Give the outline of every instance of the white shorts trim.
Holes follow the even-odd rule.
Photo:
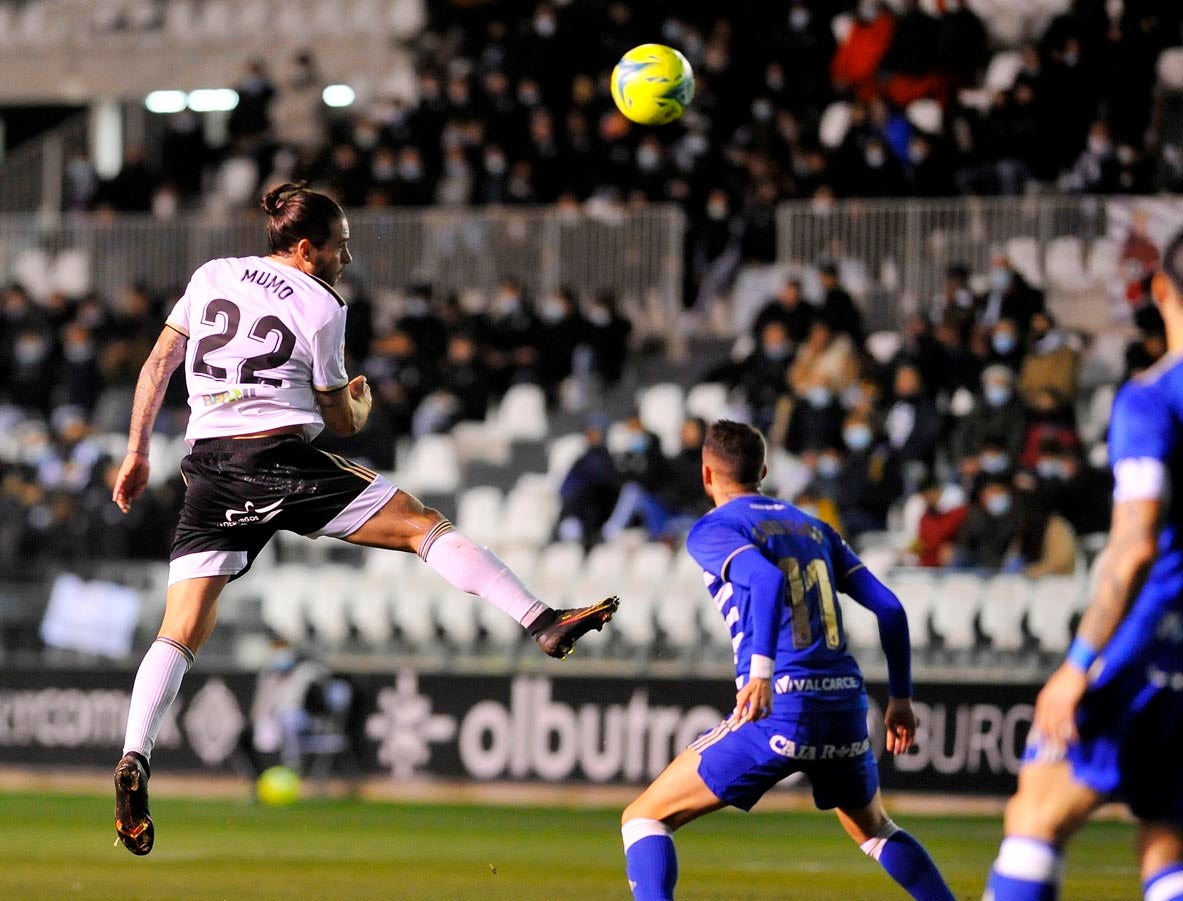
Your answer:
[[[398,488],[381,475],[377,475],[355,499],[320,530],[306,534],[308,538],[328,537],[344,538],[356,531],[370,519],[398,492]]]
[[[170,561],[168,586],[190,579],[222,575],[236,575],[246,569],[248,562],[248,554],[244,551],[228,551],[217,550],[189,553]]]

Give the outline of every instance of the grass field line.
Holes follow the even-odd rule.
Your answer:
[[[305,786],[308,796],[331,799],[355,798],[398,803],[472,804],[511,807],[535,807],[597,810],[621,809],[636,797],[641,787],[626,785],[553,784],[502,781],[486,782],[417,779],[403,780],[370,777],[359,779],[333,778]],[[2,767],[0,771],[0,791],[43,792],[66,794],[107,793],[111,781],[110,772],[91,769],[58,769]],[[892,812],[900,815],[961,816],[997,817],[1002,814],[1006,799],[996,797],[943,794],[885,793],[885,801]],[[244,776],[200,774],[170,774],[162,771],[151,778],[153,796],[193,799],[244,799],[252,796],[251,782]],[[769,792],[759,804],[761,812],[801,812],[815,809],[807,787]],[[1098,812],[1096,819],[1131,821],[1127,811],[1121,805],[1107,805]]]

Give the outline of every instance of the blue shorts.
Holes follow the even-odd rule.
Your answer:
[[[1053,762],[1062,759],[1069,763],[1075,780],[1104,796],[1126,803],[1133,814],[1141,820],[1166,821],[1183,825],[1183,767],[1179,763],[1183,737],[1183,691],[1159,690],[1144,682],[1136,686],[1109,686],[1086,694],[1076,718],[1080,740],[1059,752],[1044,745],[1040,737],[1032,733],[1023,761]]]
[[[870,747],[865,710],[852,710],[771,717],[737,726],[727,720],[689,745],[701,755],[697,773],[721,801],[747,811],[776,783],[797,772],[805,773],[812,785],[815,804],[820,809],[857,809],[869,804],[879,787],[877,765]]]

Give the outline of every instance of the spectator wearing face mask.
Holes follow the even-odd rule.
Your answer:
[[[613,386],[620,380],[628,352],[628,344],[633,324],[619,312],[615,295],[606,290],[595,296],[586,307],[585,316],[589,325],[588,341],[594,356],[594,369],[607,386]]]
[[[1066,333],[1056,325],[1051,314],[1040,311],[1032,317],[1028,343],[1030,347],[1020,370],[1019,389],[1024,402],[1033,407],[1039,392],[1052,391],[1064,402],[1074,401],[1077,395],[1079,361],[1077,351]]]
[[[1024,438],[1024,447],[1020,457],[1020,464],[1032,470],[1038,458],[1041,447],[1051,442],[1063,448],[1078,450],[1081,441],[1076,429],[1074,407],[1052,389],[1044,388],[1037,391],[1027,412],[1027,425]]]
[[[813,323],[818,318],[818,310],[803,298],[800,280],[792,278],[786,280],[775,297],[770,299],[757,315],[752,328],[752,336],[758,340],[766,324],[777,321],[783,325],[790,340],[796,345],[803,343],[807,338]]]
[[[1007,563],[1020,528],[1020,514],[1014,503],[1013,489],[1007,479],[992,478],[983,485],[972,508],[967,515],[953,557],[956,566],[997,572]]]
[[[880,531],[886,528],[888,510],[902,492],[902,479],[898,460],[888,444],[877,435],[866,413],[857,412],[850,415],[844,424],[842,436],[847,452],[838,479],[835,496],[840,515],[851,538],[869,531]]]
[[[801,396],[819,373],[834,390],[841,393],[853,384],[858,374],[858,363],[853,342],[848,335],[835,331],[827,321],[818,320],[812,326],[805,344],[798,348],[789,371],[789,384],[795,396]]]
[[[897,368],[894,385],[895,400],[888,412],[884,426],[890,446],[904,468],[913,463],[924,467],[925,472],[932,472],[937,446],[942,430],[941,416],[932,399],[927,395],[918,368],[905,362]]]
[[[991,259],[989,275],[989,288],[984,301],[982,316],[982,324],[991,329],[1002,319],[1010,319],[1017,325],[1021,342],[1024,337],[1033,314],[1044,309],[1044,297],[1042,293],[1030,285],[1012,264],[1004,252],[995,252]]]
[[[538,311],[541,322],[541,356],[540,367],[543,384],[553,396],[555,388],[572,374],[576,350],[585,344],[589,325],[581,313],[572,289],[564,287],[545,297],[539,305]]]
[[[1110,135],[1108,123],[1102,120],[1092,123],[1085,147],[1064,181],[1066,189],[1077,193],[1100,194],[1118,193],[1121,189],[1121,166]]]
[[[988,356],[989,364],[996,364],[1005,366],[1013,372],[1017,374],[1022,365],[1026,352],[1021,340],[1020,331],[1014,320],[1005,317],[997,323],[990,334],[990,342]]]
[[[919,486],[916,498],[922,507],[917,520],[914,535],[908,548],[911,559],[919,566],[931,568],[947,566],[954,561],[959,535],[969,512],[965,494],[959,486],[945,484],[934,478],[929,478]]]
[[[1109,531],[1113,478],[1107,469],[1098,469],[1088,465],[1076,451],[1063,448],[1054,442],[1043,442],[1033,471],[1037,481],[1036,494],[1042,504],[1050,510],[1064,517],[1078,535]]]
[[[979,452],[987,442],[992,442],[1014,461],[1018,458],[1022,450],[1026,424],[1024,408],[1015,393],[1013,372],[1004,366],[994,365],[984,370],[981,382],[981,394],[971,412],[963,418],[954,436],[954,455],[959,458],[970,456]]]
[[[834,334],[847,336],[856,345],[860,345],[864,337],[864,330],[861,315],[851,295],[841,283],[837,266],[832,263],[825,263],[819,267],[818,271],[822,289],[824,293],[818,317],[829,326]]]
[[[950,325],[964,341],[969,332],[979,315],[978,301],[969,284],[969,269],[960,263],[948,268],[943,286],[933,299],[929,311],[929,321],[934,325]]]
[[[625,422],[627,441],[622,450],[615,458],[616,472],[622,487],[614,509],[600,531],[604,540],[612,540],[643,514],[643,509],[649,498],[657,496],[664,486],[668,470],[658,437],[645,428],[638,414],[634,413]]]
[[[775,419],[778,401],[785,392],[787,370],[792,360],[792,344],[782,323],[774,321],[765,325],[759,336],[759,345],[741,364],[738,381],[748,407],[751,412],[753,424],[763,431],[768,430]]]
[[[525,298],[521,283],[512,278],[504,280],[490,305],[487,340],[488,350],[486,362],[495,392],[502,395],[512,384],[538,380],[540,323]]]
[[[804,394],[794,400],[784,443],[787,450],[798,455],[808,451],[835,445],[840,441],[845,412],[827,379],[819,372],[811,376]]]
[[[827,496],[821,492],[815,482],[810,482],[793,500],[793,504],[806,514],[817,518],[831,526],[840,534],[845,534],[838,509],[834,502]]]
[[[586,450],[574,463],[564,478],[559,490],[561,505],[557,533],[560,540],[580,542],[589,547],[598,540],[601,528],[608,519],[616,503],[620,490],[619,477],[613,460],[605,444],[606,422],[596,417],[585,428]]]

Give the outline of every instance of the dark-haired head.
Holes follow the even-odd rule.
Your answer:
[[[1183,228],[1169,240],[1162,253],[1160,271],[1169,283],[1169,287],[1173,289],[1176,301],[1183,300]],[[1165,293],[1160,290],[1155,291],[1152,282],[1152,289],[1155,299],[1161,307],[1166,298]]]
[[[328,195],[309,189],[302,184],[284,183],[270,190],[261,197],[261,205],[268,218],[268,241],[271,254],[330,284],[335,284],[343,269],[351,260],[347,245],[349,237],[348,223],[340,206]]]
[[[711,424],[707,430],[703,448],[703,478],[706,491],[718,505],[737,493],[755,491],[766,473],[765,459],[766,449],[764,439],[760,432],[749,425],[721,419]]]

